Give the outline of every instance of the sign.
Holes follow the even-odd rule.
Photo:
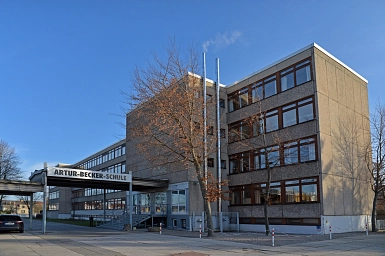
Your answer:
[[[132,182],[132,175],[130,174],[101,172],[99,171],[94,171],[78,169],[74,169],[54,167],[48,167],[47,174],[47,176],[53,177],[72,178],[77,179],[100,180],[106,181],[125,182]]]

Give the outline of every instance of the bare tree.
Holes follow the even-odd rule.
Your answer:
[[[20,179],[22,178],[22,174],[20,169],[19,166],[21,162],[14,148],[10,146],[7,142],[1,139],[0,142],[0,179]],[[4,197],[4,195],[0,195],[0,204],[1,204]]]
[[[372,177],[372,189],[374,193],[373,201],[372,206],[372,231],[376,231],[376,212],[377,202],[379,197],[381,193],[385,193],[385,147],[385,107],[382,105],[378,105],[375,110],[375,114],[371,118],[371,123],[372,139],[371,146],[369,145],[366,152],[366,160],[367,168]]]
[[[204,131],[210,127],[204,127],[203,109],[204,110],[203,80],[196,75],[199,67],[197,55],[194,49],[190,48],[186,55],[183,57],[173,41],[166,50],[166,60],[164,61],[154,55],[153,63],[149,64],[147,68],[143,69],[137,68],[134,73],[132,81],[133,85],[132,93],[124,93],[130,108],[126,121],[127,131],[127,141],[132,142],[150,165],[155,169],[182,169],[193,170],[198,181],[203,199],[205,212],[207,217],[208,237],[214,234],[210,202],[223,198],[221,193],[214,193],[208,190],[208,176],[203,167],[205,161],[204,148]],[[214,153],[216,137],[212,136],[207,142],[208,155]],[[215,102],[210,100],[207,104],[207,116],[214,118]]]

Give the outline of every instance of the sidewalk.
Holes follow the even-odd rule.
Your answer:
[[[277,235],[275,248],[271,246],[271,238],[258,233],[216,233],[216,237],[212,238],[203,237],[199,239],[199,233],[164,229],[161,236],[158,232],[149,232],[142,230],[127,232],[54,223],[47,223],[47,234],[43,235],[40,230],[36,229],[22,233],[0,233],[0,256],[28,256],[33,255],[76,256],[80,255],[93,256],[97,255],[120,256],[126,255],[163,256],[175,255],[184,256],[197,256],[208,255],[219,256],[284,255],[348,255],[352,256],[359,255],[385,255],[385,233],[371,233],[367,237],[363,232],[359,233],[335,234],[333,236],[334,240],[328,240],[329,236]]]

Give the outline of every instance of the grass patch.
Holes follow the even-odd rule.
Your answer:
[[[87,220],[83,220],[67,219],[47,219],[48,222],[53,222],[67,224],[82,226],[86,226],[88,227],[90,226],[90,222]],[[95,221],[94,224],[95,226]]]

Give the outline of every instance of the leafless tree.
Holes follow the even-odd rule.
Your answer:
[[[372,133],[371,136],[372,140],[371,145],[367,147],[366,162],[368,170],[372,177],[372,189],[374,193],[373,201],[372,206],[372,231],[376,231],[376,212],[377,202],[379,197],[385,190],[385,128],[385,106],[379,104],[376,108],[374,113],[371,118],[371,129]]]
[[[208,237],[214,234],[210,202],[223,198],[221,193],[215,193],[207,187],[209,176],[203,170],[204,161],[207,156],[204,155],[204,130],[209,128],[204,126],[203,82],[201,78],[195,74],[199,73],[198,58],[194,48],[190,48],[185,55],[181,56],[181,52],[172,40],[166,51],[166,61],[154,55],[153,61],[146,69],[137,68],[133,74],[132,82],[133,86],[132,92],[124,94],[130,109],[128,113],[126,122],[127,130],[127,141],[133,142],[140,153],[154,169],[176,169],[182,165],[184,169],[190,169],[194,171],[199,184],[204,203],[204,208],[207,217]],[[214,153],[216,137],[211,135],[211,139],[207,140],[208,155]],[[207,117],[215,117],[214,112],[209,112],[215,110],[214,101],[207,101]]]
[[[16,150],[12,147],[5,141],[1,139],[0,140],[0,179],[12,179],[17,180],[22,178],[22,174],[20,169],[19,166],[21,162],[18,155],[17,156]],[[4,197],[4,195],[0,195],[0,204],[1,204]]]

